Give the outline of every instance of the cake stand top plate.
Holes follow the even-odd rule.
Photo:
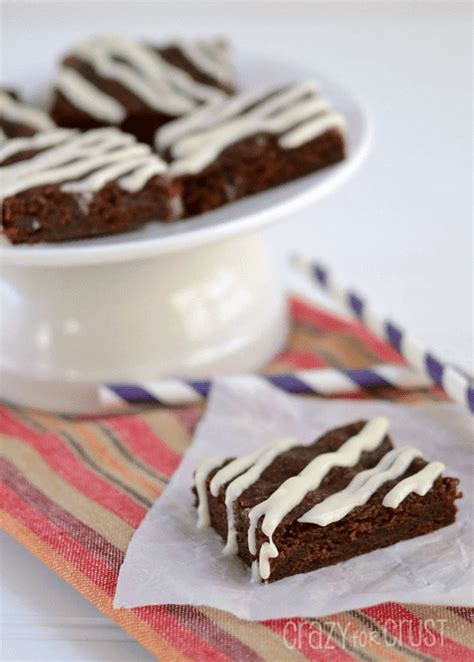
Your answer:
[[[316,202],[336,189],[354,173],[364,160],[370,146],[371,128],[367,111],[349,89],[299,64],[265,59],[261,56],[236,53],[238,82],[241,87],[284,84],[293,81],[314,79],[318,81],[322,93],[347,119],[348,154],[345,161],[295,181],[227,205],[211,212],[183,221],[171,223],[150,223],[136,231],[112,236],[58,243],[44,243],[33,245],[11,245],[3,242],[0,248],[0,262],[6,266],[31,267],[61,267],[124,262],[189,249],[222,239],[257,230],[282,218],[287,217]]]

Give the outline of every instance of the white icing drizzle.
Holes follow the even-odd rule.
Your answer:
[[[232,80],[232,72],[229,59],[227,46],[224,42],[220,41],[186,40],[178,40],[175,43],[193,66],[200,71],[223,84],[231,84]]]
[[[226,459],[222,457],[215,457],[213,458],[207,458],[200,463],[195,471],[194,478],[198,499],[198,505],[197,509],[198,515],[198,528],[210,527],[210,518],[206,486],[207,479],[211,471],[220,466]]]
[[[293,437],[285,437],[273,441],[261,450],[257,456],[253,458],[251,463],[246,470],[231,481],[226,488],[225,495],[225,502],[227,514],[228,535],[226,545],[224,549],[224,554],[236,554],[238,550],[233,508],[235,500],[261,476],[265,469],[270,466],[277,456],[298,444],[297,440]],[[224,472],[224,469],[217,473]],[[212,481],[211,483],[211,493],[212,491]]]
[[[183,158],[192,155],[208,146],[209,140],[216,142],[212,147],[217,155],[227,143],[230,137],[236,141],[260,131],[267,131],[273,133],[281,133],[286,127],[296,125],[307,117],[309,112],[312,115],[317,115],[328,110],[328,105],[324,100],[313,98],[302,100],[296,107],[291,106],[274,111],[275,100],[271,99],[251,110],[240,115],[228,117],[226,123],[212,126],[202,133],[196,132],[189,136],[185,136],[172,147],[171,151],[175,158]],[[287,102],[291,103],[293,95],[288,95]]]
[[[262,579],[259,570],[259,565],[257,560],[253,560],[251,566],[251,583],[261,583]]]
[[[253,465],[263,450],[260,449],[252,453],[242,457],[236,458],[227,464],[214,475],[210,484],[210,489],[211,495],[215,497],[218,496],[220,488]]]
[[[384,417],[377,417],[368,422],[360,432],[345,442],[337,451],[320,455],[313,459],[299,474],[288,479],[281,484],[270,497],[253,508],[249,511],[248,547],[251,554],[255,556],[257,552],[256,535],[256,530],[259,520],[263,516],[261,527],[262,532],[266,535],[269,541],[261,546],[259,556],[259,566],[261,577],[267,580],[270,574],[270,558],[275,558],[278,554],[278,550],[273,542],[273,535],[276,529],[283,519],[293,508],[299,504],[310,491],[317,489],[321,482],[331,469],[337,466],[344,467],[354,466],[360,459],[361,453],[375,450],[382,442],[388,430],[388,420]]]
[[[54,128],[55,124],[47,114],[41,109],[17,100],[4,91],[0,91],[0,117],[10,122],[25,125],[39,131],[47,130]]]
[[[197,82],[183,70],[168,63],[151,47],[128,38],[110,35],[103,35],[77,45],[70,53],[92,66],[99,76],[117,81],[152,109],[174,116],[178,116],[188,112],[201,103],[223,98],[226,94],[214,87]],[[72,103],[97,119],[113,123],[120,123],[126,116],[126,109],[112,96],[102,91],[95,85],[87,80],[77,71],[64,67],[54,85]]]
[[[421,456],[421,452],[417,448],[406,446],[391,451],[384,456],[375,467],[358,473],[347,487],[323,500],[305,513],[298,521],[304,523],[311,523],[324,527],[343,518],[356,507],[365,504],[383,484],[400,476],[406,471],[414,459]]]
[[[217,116],[220,122],[227,118],[239,113],[246,108],[252,105],[268,94],[268,90],[262,88],[255,90],[247,90],[236,95],[209,103],[197,108],[190,114],[169,122],[158,130],[155,137],[155,144],[157,149],[164,150],[172,146],[176,141],[190,133],[214,126]]]
[[[255,482],[278,455],[284,452],[298,443],[294,437],[285,437],[274,440],[251,454],[237,458],[226,464],[213,476],[209,486],[209,490],[212,496],[217,497],[221,488],[226,484],[225,501],[227,511],[228,533],[227,543],[224,552],[228,554],[237,552],[233,512],[233,503],[249,486]],[[210,526],[206,486],[206,482],[210,472],[215,468],[223,463],[224,458],[211,458],[201,463],[195,473],[195,483],[199,498],[198,517],[198,527]]]
[[[335,128],[344,129],[345,123],[342,117],[333,114],[315,118],[311,121],[308,121],[288,132],[280,138],[279,145],[285,149],[293,149],[311,140],[317,135],[321,135],[330,129]]]
[[[66,136],[71,135],[71,130],[58,128],[44,133],[39,133],[31,137],[23,137],[7,139],[7,141],[0,146],[0,163],[4,161],[10,157],[23,151],[32,150],[40,150],[54,145],[63,141]]]
[[[54,83],[55,88],[65,97],[74,103],[75,107],[89,115],[99,120],[113,124],[119,124],[126,118],[126,111],[124,107],[112,97],[103,92],[73,69],[69,67],[63,67],[59,73]]]
[[[153,158],[144,163],[142,159],[138,160],[132,172],[120,178],[119,183],[120,187],[130,193],[134,193],[140,190],[147,181],[152,177],[158,174],[164,174],[166,167],[161,160]],[[174,200],[178,198],[174,197],[171,199]],[[178,216],[174,216],[173,217],[178,218]]]
[[[88,193],[96,191],[109,182],[116,180],[119,186],[125,190],[132,193],[144,187],[152,175],[166,173],[168,167],[148,146],[137,142],[133,136],[121,132],[114,128],[92,130],[81,134],[73,130],[58,130],[37,135],[30,138],[15,139],[0,148],[0,159],[25,150],[44,149],[31,158],[0,168],[0,200],[36,186],[61,183],[64,191],[75,193]]]
[[[386,495],[382,503],[384,507],[393,508],[397,508],[400,504],[411,492],[423,496],[432,488],[435,481],[445,469],[445,465],[438,461],[427,464],[421,471],[406,478],[393,487]]]
[[[170,123],[157,132],[155,143],[160,149],[169,149],[174,161],[170,167],[170,172],[176,176],[198,172],[215,160],[223,150],[233,143],[258,133],[266,133],[277,135],[279,146],[284,149],[296,148],[332,128],[344,129],[345,124],[344,119],[332,110],[327,101],[318,96],[315,82],[306,82],[275,91],[244,93],[209,105],[188,116]]]

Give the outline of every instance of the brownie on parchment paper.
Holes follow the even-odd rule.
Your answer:
[[[383,417],[368,421],[358,421],[330,431],[309,445],[298,444],[295,439],[285,438],[274,441],[255,453],[241,458],[214,458],[203,462],[196,470],[194,492],[200,526],[212,526],[226,543],[226,553],[236,553],[251,569],[254,581],[272,582],[292,575],[311,571],[448,526],[455,521],[457,509],[454,501],[462,496],[458,489],[458,479],[441,475],[445,466],[439,462],[427,462],[416,448],[410,446],[395,448],[387,433],[388,423]]]

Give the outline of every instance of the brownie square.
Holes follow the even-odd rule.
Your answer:
[[[157,134],[156,145],[163,157],[170,162],[170,173],[182,187],[184,212],[187,217],[209,211],[224,204],[290,181],[341,161],[345,155],[344,119],[319,95],[316,84],[310,81],[276,90],[248,91],[227,99],[211,103],[163,127]]]
[[[104,35],[98,36],[73,46],[62,62],[61,68],[54,81],[51,108],[51,116],[59,126],[85,130],[103,126],[114,125],[134,135],[141,141],[153,145],[156,132],[163,124],[178,117],[205,102],[222,98],[234,90],[227,43],[221,40],[182,40],[160,48],[121,36]]]
[[[114,128],[106,128],[80,133],[74,130],[58,129],[39,133],[30,137],[9,139],[0,146],[0,196],[2,203],[2,232],[11,243],[54,242],[116,233],[137,228],[150,220],[171,220],[180,212],[179,201],[174,187],[167,176],[167,166],[147,145],[138,143],[135,138]]]
[[[389,545],[437,530],[454,522],[457,510],[455,500],[463,496],[458,491],[458,479],[441,475],[444,467],[440,462],[427,462],[414,446],[395,449],[386,431],[389,423],[379,417],[370,421],[360,421],[329,431],[310,445],[300,445],[291,439],[279,440],[246,457],[205,461],[196,471],[194,493],[201,526],[211,525],[226,543],[225,552],[237,554],[251,568],[253,580],[271,582],[296,574],[316,570]]]

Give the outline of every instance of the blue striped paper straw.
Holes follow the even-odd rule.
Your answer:
[[[466,407],[470,412],[474,414],[474,385],[473,380],[459,369],[442,360],[401,327],[389,319],[383,319],[376,315],[361,295],[351,289],[344,288],[335,281],[324,265],[298,255],[294,257],[292,261],[298,269],[306,274],[335,300],[339,302],[377,336],[390,344],[406,361],[415,371],[429,378],[447,394],[450,398]]]
[[[242,383],[248,386],[261,383],[268,383],[285,392],[297,394],[337,395],[357,392],[368,388],[385,387],[394,387],[404,389],[426,388],[433,385],[432,378],[415,373],[404,365],[381,364],[365,369],[347,369],[327,368],[297,371],[292,373],[259,375],[241,375],[224,378],[230,381]],[[105,407],[117,407],[140,403],[152,403],[167,406],[187,405],[200,402],[207,396],[212,385],[213,380],[162,379],[154,382],[144,382],[133,384],[115,383],[102,386],[99,391],[100,400]]]

